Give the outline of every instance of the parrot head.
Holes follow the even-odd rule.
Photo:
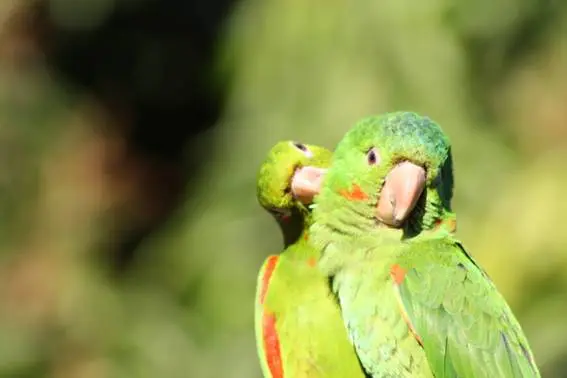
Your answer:
[[[260,168],[257,180],[257,198],[261,206],[273,215],[284,230],[284,234],[298,234],[303,227],[303,221],[309,211],[308,205],[312,203],[314,195],[320,191],[320,186],[325,172],[331,161],[332,152],[325,148],[313,145],[304,144],[296,141],[282,141],[272,147]],[[289,237],[290,242],[295,237]]]
[[[320,194],[315,201],[317,208],[324,207],[315,211],[315,221],[319,221],[317,213],[332,214],[345,224],[353,224],[353,218],[371,227],[377,223],[394,228],[403,228],[409,221],[421,229],[432,227],[443,210],[450,211],[453,188],[452,163],[449,140],[438,124],[430,119],[411,112],[394,112],[363,119],[347,132],[336,148],[333,158],[333,164],[327,171]]]

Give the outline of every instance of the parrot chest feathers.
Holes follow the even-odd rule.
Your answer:
[[[279,256],[278,264],[272,275],[261,307],[263,323],[257,325],[261,332],[260,336],[264,346],[260,356],[269,365],[270,378],[305,377],[318,377],[339,378],[346,377],[361,378],[365,376],[361,368],[342,321],[339,308],[335,298],[330,291],[326,277],[321,274],[310,258],[301,259],[283,254]],[[277,353],[280,357],[281,369],[271,361],[275,348],[267,348],[275,343],[270,343],[272,333],[276,335],[278,348]]]
[[[397,277],[392,274],[394,265],[387,261],[379,263],[365,261],[358,264],[353,264],[337,273],[333,280],[333,288],[338,295],[343,313],[344,322],[352,342],[356,345],[357,353],[363,365],[371,376],[382,377],[432,377],[425,354],[416,335],[407,319],[401,316],[399,303],[395,295],[395,281]]]

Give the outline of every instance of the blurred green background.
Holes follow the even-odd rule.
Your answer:
[[[260,377],[253,331],[253,308],[256,274],[265,256],[282,248],[277,226],[257,205],[254,185],[258,166],[270,146],[282,138],[333,146],[350,126],[364,116],[395,110],[414,110],[430,116],[443,126],[452,139],[456,170],[455,208],[459,217],[459,234],[505,295],[524,327],[544,377],[567,377],[567,234],[565,189],[567,176],[567,2],[547,0],[389,0],[385,1],[291,0],[193,1],[93,0],[2,0],[0,7],[0,329],[0,377],[122,377]]]

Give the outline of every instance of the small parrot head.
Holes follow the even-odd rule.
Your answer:
[[[322,147],[309,145],[294,141],[282,141],[273,146],[270,150],[267,157],[260,167],[257,182],[257,198],[262,207],[274,215],[279,222],[288,220],[294,212],[302,214],[308,211],[308,205],[312,203],[314,195],[320,191],[320,186],[325,172],[330,163],[332,152]]]
[[[430,119],[411,112],[394,112],[363,119],[347,132],[336,148],[333,158],[333,163],[326,174],[320,195],[316,198],[316,206],[325,208],[315,211],[315,222],[319,221],[317,213],[332,213],[337,217],[344,220],[350,217],[348,222],[353,223],[353,216],[369,225],[377,222],[395,228],[402,228],[417,204],[421,202],[421,214],[415,214],[422,229],[433,225],[423,225],[423,222],[435,223],[436,219],[424,219],[429,210],[449,210],[453,189],[452,163],[449,140],[440,127]]]

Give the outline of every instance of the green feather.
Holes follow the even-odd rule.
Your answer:
[[[331,158],[331,152],[323,148],[309,145],[301,145],[299,149],[296,143],[286,141],[274,145],[260,169],[257,194],[260,204],[274,215],[281,227],[286,248],[280,255],[268,257],[261,269],[258,279],[255,318],[258,351],[264,377],[279,377],[279,367],[272,370],[267,357],[274,349],[265,347],[264,338],[271,336],[265,333],[264,322],[265,316],[273,316],[279,345],[282,377],[337,377],[365,377],[353,347],[344,328],[338,305],[330,290],[327,279],[318,270],[314,264],[320,256],[319,250],[312,247],[306,237],[306,229],[311,223],[309,210],[293,197],[289,190],[291,179],[296,169],[303,166],[327,167]],[[265,289],[265,275],[269,265],[276,258],[277,263]],[[260,298],[265,290],[264,301]]]
[[[442,233],[426,232],[416,238],[407,240],[398,252],[396,262],[407,272],[398,292],[411,322],[422,339],[429,341],[424,349],[435,376],[454,377],[532,377],[539,376],[525,337],[509,306],[486,275],[453,237]]]
[[[540,377],[526,338],[512,312],[487,275],[457,241],[454,234],[456,218],[450,207],[454,182],[450,143],[440,126],[430,119],[411,112],[395,112],[362,120],[349,130],[336,149],[313,213],[314,223],[310,229],[312,243],[323,251],[318,266],[331,279],[333,289],[339,300],[345,325],[365,370],[372,377],[452,377],[466,378],[497,377]],[[400,229],[389,228],[377,222],[376,209],[382,187],[389,170],[402,161],[408,161],[423,167],[426,172],[426,187],[415,208]],[[370,159],[370,151],[379,157]],[[349,195],[357,188],[357,197]]]

